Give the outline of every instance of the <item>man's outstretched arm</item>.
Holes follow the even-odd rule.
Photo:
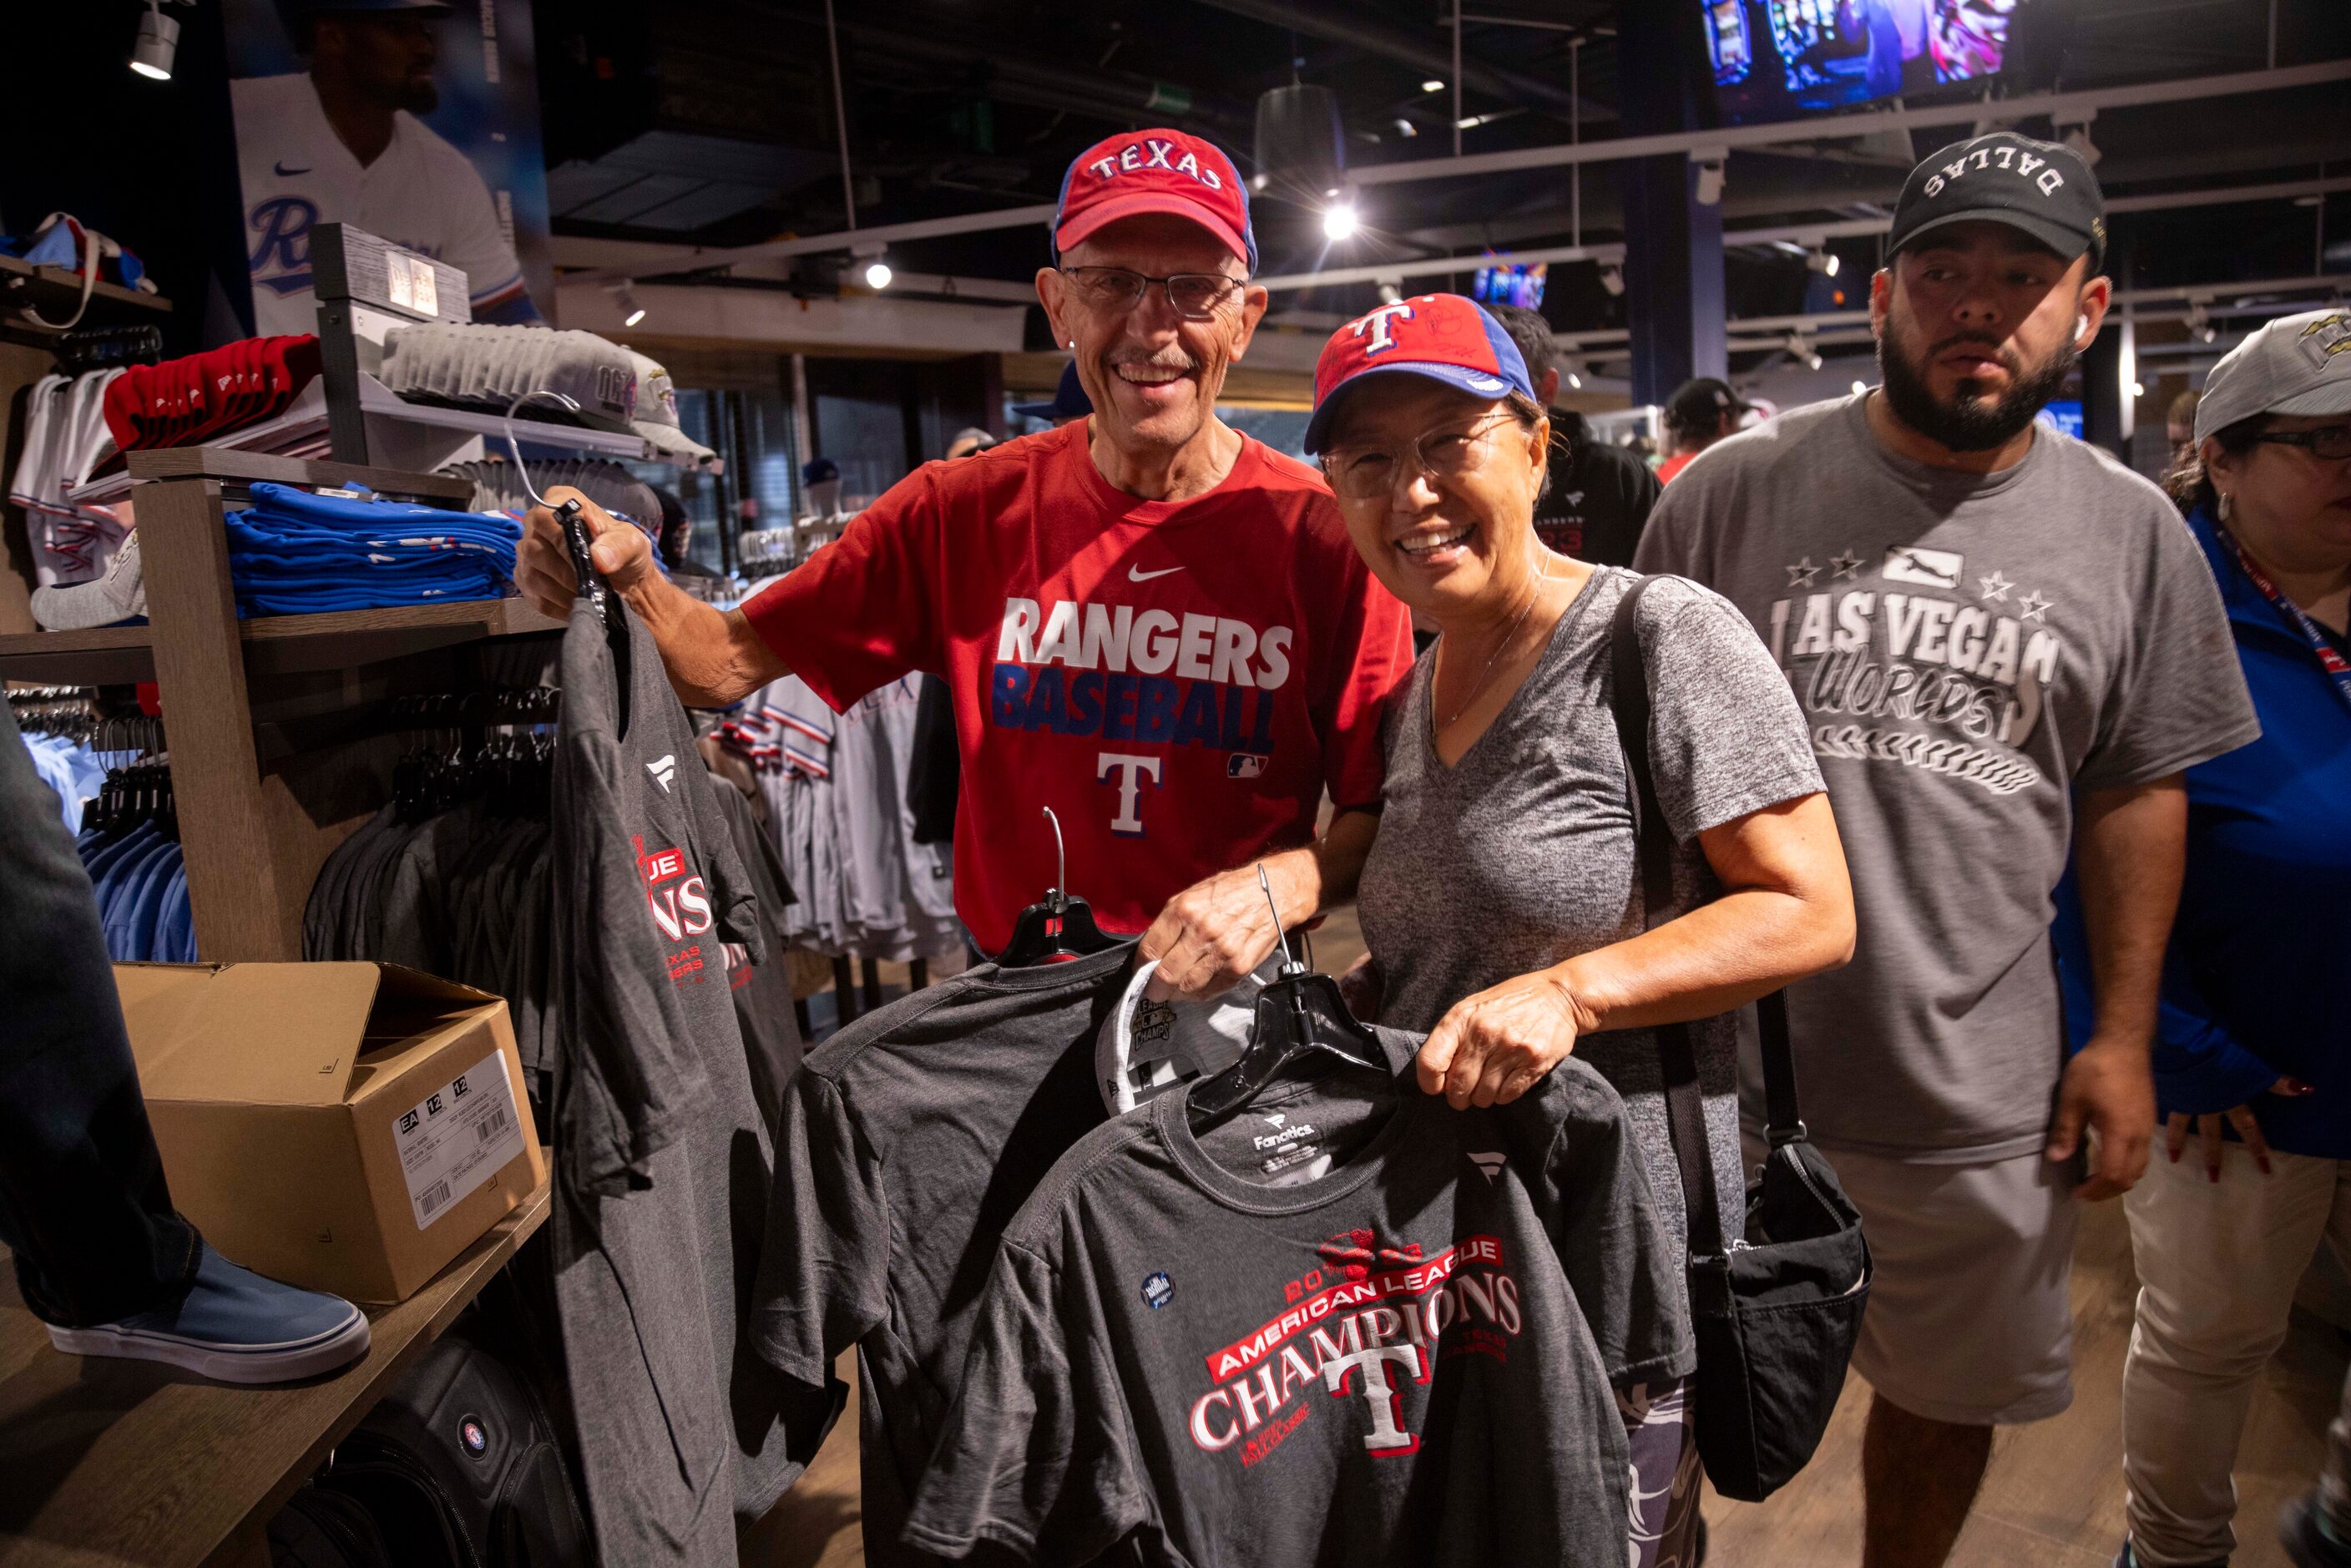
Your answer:
[[[684,592],[664,580],[654,562],[650,539],[638,528],[614,519],[577,490],[559,485],[547,493],[551,502],[579,497],[592,539],[591,560],[611,587],[644,623],[658,647],[673,687],[687,706],[725,706],[791,672],[782,660],[758,637],[740,611],[722,612]],[[578,586],[567,546],[551,508],[538,506],[527,514],[515,571],[517,587],[540,612],[559,620],[568,617]]]

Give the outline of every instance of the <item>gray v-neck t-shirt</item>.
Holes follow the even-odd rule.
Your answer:
[[[1636,574],[1600,567],[1562,615],[1541,660],[1506,707],[1452,768],[1437,759],[1430,706],[1437,646],[1422,656],[1385,721],[1387,769],[1380,828],[1357,894],[1365,942],[1383,976],[1382,1024],[1426,1033],[1457,1001],[1505,981],[1629,937],[1718,896],[1719,889],[1695,841],[1699,832],[1823,788],[1799,713],[1785,682],[1745,619],[1719,595],[1678,578],[1662,578],[1645,594],[1636,617],[1651,695],[1650,757],[1660,804],[1676,841],[1673,908],[1646,913],[1637,862],[1635,800],[1613,716],[1610,636],[1614,610]],[[1679,1176],[1669,1141],[1655,1031],[1626,1029],[1579,1040],[1574,1054],[1598,1070],[1625,1099],[1663,1218],[1677,1248],[1684,1230]],[[1734,1228],[1744,1207],[1736,1099],[1737,1023],[1729,1015],[1698,1022],[1692,1030],[1721,1215]]]

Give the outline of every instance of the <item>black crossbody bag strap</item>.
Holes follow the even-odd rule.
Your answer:
[[[1611,632],[1612,708],[1635,800],[1637,852],[1643,886],[1645,927],[1671,904],[1673,838],[1660,806],[1649,762],[1650,696],[1636,622],[1638,604],[1655,578],[1646,576],[1628,589],[1614,610]],[[1691,1257],[1713,1254],[1720,1238],[1737,1239],[1724,1228],[1711,1161],[1689,1023],[1673,1023],[1657,1028],[1669,1132],[1684,1191]],[[1802,1135],[1782,992],[1775,991],[1757,1001],[1771,1137],[1773,1145]]]

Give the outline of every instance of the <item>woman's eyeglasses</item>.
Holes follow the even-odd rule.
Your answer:
[[[1238,295],[1242,284],[1225,274],[1181,273],[1166,277],[1151,277],[1121,267],[1081,266],[1056,269],[1073,283],[1081,301],[1091,308],[1104,313],[1123,313],[1139,304],[1151,286],[1157,285],[1178,315],[1193,320],[1212,319]]]
[[[2331,460],[2351,459],[2351,424],[2335,424],[2305,431],[2263,433],[2255,438],[2258,443],[2299,446],[2304,448],[2318,458]]]
[[[1490,444],[1485,439],[1493,430],[1516,419],[1513,413],[1494,414],[1467,427],[1428,431],[1404,447],[1373,446],[1334,446],[1322,455],[1322,469],[1329,483],[1343,500],[1364,501],[1383,497],[1392,492],[1400,466],[1408,482],[1426,474],[1440,481],[1458,476],[1481,463]]]

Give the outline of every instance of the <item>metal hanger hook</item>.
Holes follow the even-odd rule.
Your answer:
[[[1041,811],[1051,826],[1056,842],[1057,870],[1049,902],[1058,914],[1065,896],[1066,871],[1065,843],[1056,813],[1049,807],[1041,807]]]
[[[1280,955],[1280,972],[1284,976],[1303,971],[1303,967],[1290,954],[1276,900],[1272,893],[1263,864],[1260,861],[1255,864],[1256,873],[1267,901],[1277,936],[1278,951]]]
[[[566,394],[541,388],[528,392],[517,398],[508,405],[504,420],[504,435],[523,489],[535,505],[553,509],[554,505],[539,493],[533,483],[520,452],[514,424],[517,411],[525,404],[536,399],[545,399],[558,403],[569,413],[578,413],[580,406],[576,400]]]

